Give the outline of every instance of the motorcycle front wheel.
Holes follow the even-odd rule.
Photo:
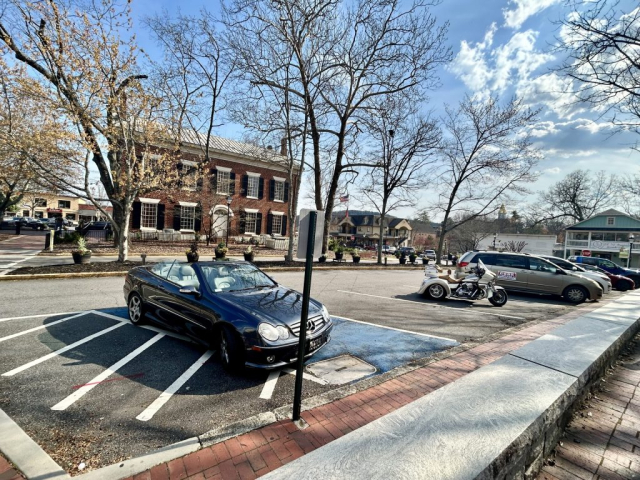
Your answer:
[[[496,290],[493,295],[493,296],[488,299],[493,306],[500,307],[504,306],[507,302],[507,296],[506,291],[502,290]]]

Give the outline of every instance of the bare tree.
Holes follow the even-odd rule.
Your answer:
[[[143,87],[142,82],[148,77],[139,71],[136,54],[135,36],[126,30],[131,26],[129,2],[117,0],[83,2],[76,0],[29,3],[19,0],[6,0],[0,15],[0,42],[29,72],[38,82],[36,94],[40,96],[42,105],[50,114],[64,117],[75,128],[76,138],[86,150],[87,154],[79,166],[85,174],[79,184],[59,174],[44,158],[37,165],[69,191],[87,197],[113,224],[119,262],[127,259],[130,211],[135,198],[142,193],[159,188],[172,174],[173,160],[166,155],[151,155],[151,145],[156,144],[159,138],[170,138],[159,122],[160,99]],[[113,213],[107,212],[100,200],[93,197],[90,188],[93,168],[97,171],[109,201],[113,207]]]
[[[630,4],[631,11],[626,12],[621,9],[619,1],[597,0],[593,2],[575,2],[573,11],[562,21],[559,38],[559,49],[569,55],[560,70],[577,83],[577,94],[580,101],[591,103],[599,112],[613,112],[613,121],[620,129],[633,129],[640,134],[640,61],[638,57],[640,46],[640,10],[636,5]]]
[[[444,45],[446,26],[437,27],[435,18],[429,13],[430,2],[418,0],[408,4],[399,0],[384,2],[361,0],[349,3],[341,0],[316,0],[267,2],[263,0],[236,0],[226,11],[226,22],[230,31],[230,41],[241,60],[241,69],[252,72],[252,82],[284,88],[272,75],[270,53],[284,42],[292,46],[298,83],[288,88],[298,104],[302,104],[309,117],[309,131],[313,147],[313,160],[309,165],[314,175],[314,197],[317,209],[325,209],[324,250],[328,238],[331,216],[342,175],[368,164],[349,154],[349,146],[357,132],[357,124],[360,115],[366,116],[373,100],[404,92],[412,97],[412,101],[419,101],[424,92],[438,85],[436,69],[450,58],[450,50]],[[322,182],[325,177],[328,181],[325,189]]]
[[[504,242],[504,248],[503,246],[504,251],[509,252],[513,252],[517,253],[522,252],[527,245],[527,242],[523,241],[515,241],[512,240]]]
[[[579,222],[584,220],[605,209],[614,205],[617,199],[616,182],[616,177],[601,171],[593,175],[587,170],[577,170],[567,175],[564,179],[551,186],[548,191],[541,193],[537,210],[538,222],[561,219]]]
[[[376,146],[370,154],[372,167],[368,169],[358,189],[366,199],[380,214],[378,246],[378,263],[382,264],[382,247],[384,243],[384,234],[386,215],[398,208],[416,205],[416,192],[425,187],[424,176],[427,166],[433,163],[433,156],[439,146],[440,132],[435,122],[418,115],[415,108],[408,107],[402,98],[388,98],[376,110],[376,114],[363,121]]]
[[[532,146],[529,127],[535,120],[537,112],[525,109],[521,100],[513,99],[503,107],[494,96],[486,100],[466,96],[455,110],[447,105],[444,119],[445,137],[442,153],[443,161],[437,180],[439,187],[439,198],[435,208],[444,215],[436,260],[440,260],[446,234],[463,224],[480,216],[491,214],[496,211],[509,194],[520,194],[528,192],[524,186],[537,178],[532,171],[540,154]]]
[[[478,217],[462,223],[463,218],[456,218],[460,215],[456,215],[453,219],[454,222],[459,223],[458,227],[450,233],[449,240],[450,250],[457,252],[465,252],[475,250],[479,248],[480,242],[494,233],[494,227],[493,222],[484,217]]]

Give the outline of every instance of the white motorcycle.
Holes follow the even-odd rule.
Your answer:
[[[477,266],[471,270],[471,274],[466,277],[459,283],[449,283],[446,279],[439,277],[438,273],[434,266],[430,265],[425,268],[425,277],[418,291],[418,293],[434,300],[442,300],[448,297],[469,300],[480,300],[487,298],[492,305],[500,308],[506,304],[508,299],[507,294],[503,287],[495,285],[496,274],[489,270],[483,262],[479,261]]]

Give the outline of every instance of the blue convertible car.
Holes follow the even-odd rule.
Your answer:
[[[165,327],[185,334],[197,341],[217,350],[223,366],[229,370],[236,370],[244,366],[269,369],[281,367],[295,361],[297,356],[302,302],[302,293],[281,286],[251,263],[228,261],[185,263],[175,261],[133,268],[125,278],[124,294],[131,323],[137,324],[146,318],[161,324]],[[320,302],[310,299],[305,357],[311,356],[329,341],[333,324],[326,308]]]

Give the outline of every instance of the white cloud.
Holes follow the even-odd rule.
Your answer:
[[[556,175],[560,173],[561,169],[558,167],[553,167],[551,168],[550,168],[543,170],[543,173],[546,173]]]
[[[510,0],[509,5],[515,5],[515,9],[503,9],[503,13],[506,26],[515,29],[519,29],[528,18],[555,4],[560,3],[561,0]]]
[[[545,158],[555,157],[564,159],[592,157],[592,156],[597,155],[602,152],[598,150],[593,149],[589,150],[578,150],[556,149],[552,148],[543,151]]]
[[[527,82],[534,71],[554,58],[551,54],[540,51],[535,48],[538,32],[531,30],[515,33],[507,43],[491,49],[496,28],[494,22],[485,35],[483,41],[473,44],[462,40],[460,50],[450,67],[451,71],[463,80],[466,86],[477,93],[487,94],[493,92],[502,93],[514,83]]]
[[[541,104],[546,106],[552,111],[561,119],[570,119],[574,116],[585,111],[584,106],[577,102],[577,98],[573,92],[572,80],[568,78],[562,77],[554,73],[549,73],[530,79],[526,79],[518,83],[517,90],[517,95],[525,100],[526,103],[533,106]]]

